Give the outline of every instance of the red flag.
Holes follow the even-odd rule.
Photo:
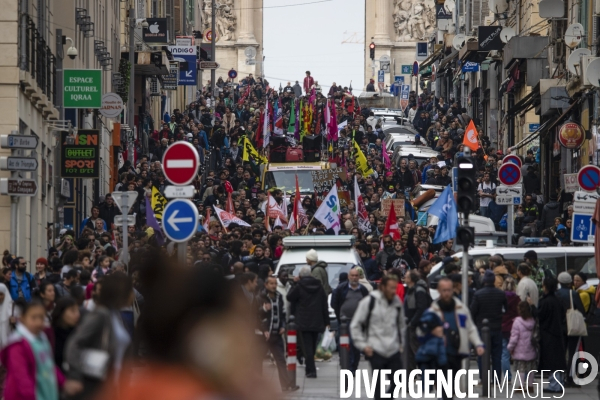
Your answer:
[[[393,204],[391,202],[390,209],[383,234],[386,235],[390,235],[394,241],[398,240],[402,237],[398,226],[396,214]]]
[[[302,206],[302,200],[297,175],[295,176],[296,184],[296,189],[292,215],[288,224],[288,229],[294,232],[301,226],[308,223],[308,219],[305,211]]]
[[[206,211],[206,216],[205,220],[203,224],[204,229],[207,233],[209,232],[210,216],[210,208],[207,208]]]

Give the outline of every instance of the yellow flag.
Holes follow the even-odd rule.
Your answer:
[[[248,161],[252,160],[258,164],[264,164],[268,163],[267,157],[260,155],[248,138],[244,137],[243,157],[243,161]]]
[[[368,176],[373,174],[375,172],[369,166],[366,158],[359,146],[358,143],[354,142],[353,156],[356,164],[356,168],[358,172],[359,172],[364,176]]]
[[[151,206],[154,212],[156,219],[160,224],[162,220],[163,211],[168,201],[160,192],[156,187],[152,187]]]

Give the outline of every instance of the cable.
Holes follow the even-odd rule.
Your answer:
[[[334,0],[319,0],[321,1],[316,1],[304,3],[300,3],[288,5],[280,5],[276,6],[260,7],[240,8],[231,8],[229,9],[233,10],[262,9],[273,8],[279,8],[294,7],[299,6],[310,5],[319,3],[330,2]]]

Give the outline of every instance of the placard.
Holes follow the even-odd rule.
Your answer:
[[[347,207],[351,199],[349,187],[348,188],[347,172],[345,167],[338,167],[333,169],[321,170],[311,170],[314,188],[314,194],[317,206],[321,204],[335,183],[337,185],[340,204],[342,208]]]
[[[566,193],[573,193],[577,191],[579,187],[577,176],[578,174],[576,173],[574,174],[565,174],[563,175],[564,179],[564,186],[563,186]]]
[[[89,178],[94,179],[99,178],[99,130],[85,130],[79,129],[76,137],[71,134],[72,140],[72,144],[67,144],[71,132],[67,131],[61,131],[61,178]]]
[[[388,216],[390,209],[390,204],[393,204],[397,217],[405,217],[405,199],[381,199],[381,205],[380,216]]]

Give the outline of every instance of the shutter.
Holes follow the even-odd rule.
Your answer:
[[[171,43],[175,37],[174,32],[174,7],[173,0],[166,0],[165,3],[165,15],[167,19],[169,36],[168,39]]]
[[[482,25],[481,6],[481,4],[482,0],[465,0],[471,2],[471,27],[474,29],[481,25]],[[467,35],[470,35],[470,32],[468,32]]]
[[[173,0],[174,28],[175,34],[177,35],[181,34],[182,24],[182,15],[181,4],[181,0]]]

